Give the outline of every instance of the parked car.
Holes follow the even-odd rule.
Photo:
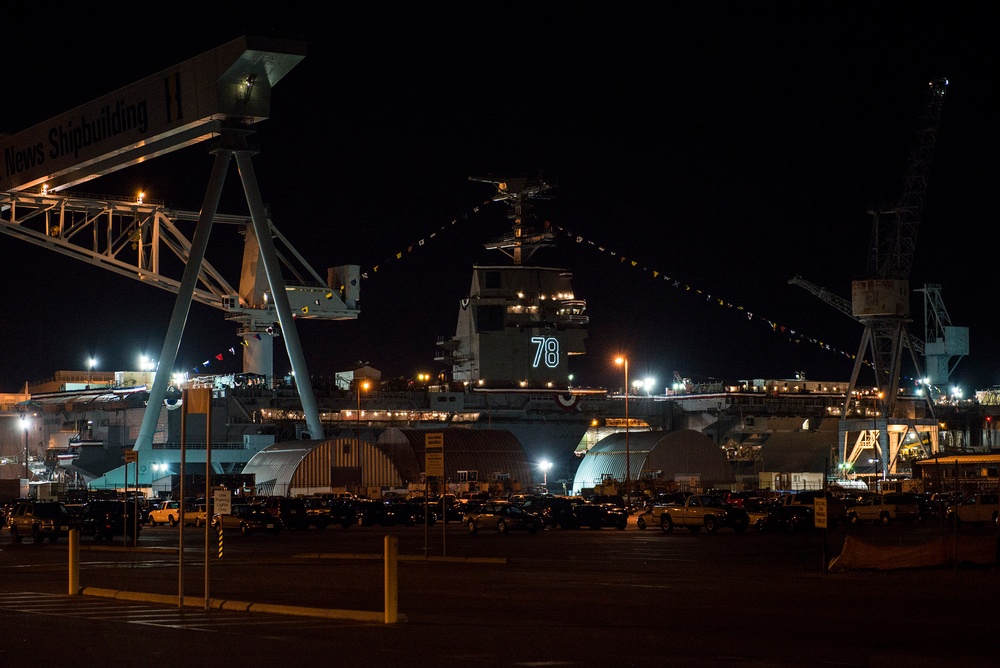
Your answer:
[[[663,493],[656,495],[650,499],[644,512],[640,513],[637,519],[637,527],[641,530],[651,527],[657,528],[661,527],[661,516],[663,511],[663,507],[669,504],[683,504],[685,500],[690,494],[685,492],[675,492],[671,493]]]
[[[328,503],[330,514],[330,524],[338,525],[345,529],[347,529],[357,524],[357,516],[353,497],[341,496],[330,499]]]
[[[390,520],[386,503],[382,501],[374,499],[354,499],[351,503],[355,514],[356,522],[359,526],[371,526],[375,525],[386,526],[390,523]]]
[[[128,539],[137,538],[141,533],[141,525],[136,522],[137,512],[134,501],[101,500],[92,500],[85,504],[80,515],[80,536],[92,536],[96,541],[110,540],[116,536],[124,536]]]
[[[843,521],[847,520],[847,505],[842,499],[833,496],[832,492],[819,490],[808,490],[795,493],[786,494],[775,501],[761,525],[761,529],[767,531],[803,531],[815,529],[813,501],[817,498],[827,498],[827,516],[828,528],[834,528]]]
[[[185,508],[184,517],[184,526],[203,527],[208,521],[208,512],[206,503],[194,503]]]
[[[431,506],[410,501],[393,501],[386,504],[388,523],[394,525],[413,526],[419,524],[433,526],[437,520],[437,515]]]
[[[566,529],[577,528],[577,517],[574,511],[574,504],[572,500],[566,497],[546,495],[527,497],[519,504],[524,510],[538,514],[542,519],[546,527],[554,528],[558,527]]]
[[[933,515],[940,518],[947,518],[949,514],[949,509],[965,500],[960,491],[950,491],[948,492],[937,492],[931,494],[928,503],[929,512]]]
[[[951,521],[959,524],[966,523],[977,525],[982,525],[988,522],[996,524],[998,517],[998,495],[994,493],[973,494],[964,501],[949,508],[947,518]]]
[[[32,536],[35,543],[42,543],[46,538],[52,543],[57,542],[58,538],[67,536],[72,528],[79,529],[80,525],[77,517],[71,514],[64,503],[56,501],[19,501],[8,516],[8,525],[13,543],[20,543],[24,535]]]
[[[465,509],[454,494],[446,494],[442,496],[434,496],[430,497],[430,503],[431,507],[440,520],[446,523],[453,522],[462,522],[465,514]],[[422,499],[411,499],[412,501],[422,503]]]
[[[272,496],[265,498],[262,502],[263,507],[273,516],[280,520],[283,528],[288,529],[304,530],[309,528],[310,522],[305,503],[302,498]]]
[[[238,531],[243,535],[251,535],[256,532],[261,531],[276,535],[280,534],[281,526],[280,521],[260,506],[249,504],[234,504],[230,514],[226,515],[215,514],[212,519],[212,528],[223,531]]]
[[[331,522],[331,513],[329,500],[323,497],[315,496],[303,498],[309,525],[321,529],[325,529]]]
[[[605,527],[613,527],[622,531],[627,527],[628,516],[624,508],[611,503],[602,503],[586,502],[573,505],[573,510],[576,521],[576,526],[597,529]]]
[[[731,528],[737,532],[743,532],[750,525],[749,516],[745,509],[725,503],[722,497],[708,494],[692,494],[685,497],[683,501],[656,505],[652,510],[652,521],[658,521],[660,528],[665,532],[672,532],[675,527],[682,527],[696,533],[703,529],[710,533],[714,533],[721,528]]]
[[[162,502],[149,511],[147,517],[147,521],[151,527],[155,527],[161,524],[168,524],[171,526],[176,526],[180,519],[180,502],[168,500]]]
[[[506,501],[491,501],[480,504],[475,510],[466,515],[465,522],[470,533],[476,533],[482,529],[495,530],[500,533],[507,533],[511,531],[526,531],[533,534],[544,528],[543,520],[538,515],[529,512],[516,505]]]
[[[762,530],[768,514],[772,507],[776,506],[776,499],[759,496],[747,497],[743,499],[743,509],[747,512],[749,524],[749,526],[758,530]]]
[[[913,495],[904,493],[885,493],[868,495],[859,502],[847,509],[847,520],[852,524],[857,524],[863,522],[879,522],[884,525],[894,521],[900,521],[911,522],[919,520],[921,516],[919,505]]]

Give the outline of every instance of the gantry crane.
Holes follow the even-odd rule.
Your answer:
[[[919,120],[915,139],[904,177],[903,195],[896,205],[871,211],[874,218],[866,279],[852,281],[851,314],[865,326],[847,391],[840,424],[841,460],[842,464],[853,464],[866,447],[875,447],[879,462],[876,470],[881,477],[895,471],[900,451],[912,433],[921,444],[928,438],[932,452],[936,450],[936,421],[903,414],[898,403],[901,365],[904,351],[908,349],[918,376],[922,376],[913,341],[905,326],[910,321],[909,282],[927,183],[948,82],[945,78],[929,82],[927,104]],[[860,371],[866,360],[866,353],[870,353],[876,381],[875,409],[874,415],[865,415],[855,392]],[[848,453],[850,432],[861,433]],[[928,392],[926,396],[928,409],[933,419],[933,403]]]
[[[273,379],[273,336],[282,335],[294,375],[309,378],[295,326],[296,319],[349,319],[358,317],[359,269],[356,265],[329,268],[325,279],[309,266],[274,227],[264,207],[251,160],[258,151],[247,142],[255,124],[268,118],[273,87],[305,57],[305,45],[300,42],[244,36],[0,141],[5,168],[0,171],[0,231],[178,294],[159,359],[160,373],[156,373],[135,449],[150,448],[192,300],[221,309],[239,325],[238,334],[244,338],[244,369]],[[112,199],[73,195],[70,188],[124,168],[206,141],[215,160],[199,213],[173,211],[139,198]],[[204,257],[214,222],[238,225],[244,238],[240,287],[236,291]],[[228,216],[216,213],[228,168],[235,159],[250,215]],[[296,383],[311,438],[324,437],[311,384]],[[184,266],[181,278],[170,277],[160,261],[163,249],[175,255]],[[184,222],[195,222],[194,236],[189,240],[180,230]],[[286,285],[281,266],[292,269],[297,283]]]
[[[914,291],[924,294],[924,312],[925,334],[924,341],[914,337],[904,340],[904,344],[911,346],[914,353],[923,358],[925,375],[922,382],[931,393],[940,394],[942,386],[946,385],[960,360],[968,354],[968,328],[953,326],[941,296],[942,287],[938,284],[925,284],[923,288]],[[854,315],[852,302],[799,276],[795,276],[787,282],[805,289],[843,313],[859,321]]]

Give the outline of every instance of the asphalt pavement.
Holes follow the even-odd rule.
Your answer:
[[[996,566],[958,564],[947,567],[825,572],[824,561],[835,556],[848,535],[893,547],[939,538],[942,527],[866,527],[800,534],[673,532],[635,528],[634,515],[628,529],[548,530],[535,535],[486,532],[471,535],[460,526],[365,528],[287,531],[280,536],[225,536],[223,557],[210,541],[207,560],[202,532],[186,529],[182,586],[174,528],[144,529],[139,548],[85,544],[81,550],[80,588],[103,596],[68,595],[67,546],[0,543],[0,619],[7,641],[0,649],[0,665],[38,665],[38,629],[60,629],[73,651],[59,653],[59,665],[156,665],[167,661],[198,665],[251,661],[256,663],[317,661],[338,666],[755,666],[995,666],[996,600],[1000,579]],[[384,624],[386,580],[382,556],[386,535],[398,540],[398,622]],[[369,619],[300,613],[304,610],[365,612]],[[149,599],[108,599],[111,591],[136,593]],[[211,600],[230,603],[204,610],[205,583]],[[990,529],[966,528],[968,536],[991,536]],[[182,587],[186,604],[180,611],[176,597]]]

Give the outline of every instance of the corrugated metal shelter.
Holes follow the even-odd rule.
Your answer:
[[[689,484],[693,478],[702,489],[734,482],[735,476],[723,450],[709,438],[694,430],[681,430],[670,432],[648,432],[628,433],[628,471],[631,480],[654,480]],[[577,470],[573,485],[573,494],[579,494],[609,479],[624,483],[626,473],[626,433],[620,432],[605,437],[588,451]]]
[[[280,442],[267,447],[252,457],[245,466],[242,473],[255,475],[256,493],[260,495],[291,495],[330,492],[336,487],[399,486],[401,479],[396,468],[383,452],[370,443],[362,442],[359,449],[357,440],[350,438],[328,440],[301,440]]]
[[[798,472],[823,473],[828,466],[832,466],[838,443],[838,434],[835,423],[832,430],[787,432],[778,432],[770,434],[759,450],[760,463],[759,467],[761,472]]]
[[[478,473],[478,480],[492,481],[497,474],[508,477],[512,484],[530,485],[532,478],[531,465],[521,444],[511,431],[503,430],[491,430],[447,428],[440,431],[444,436],[444,459],[445,477],[451,481],[459,480],[459,471]],[[424,468],[425,454],[425,437],[431,430],[391,428],[385,431],[377,441],[377,445],[389,458],[398,470],[404,485],[419,481]]]

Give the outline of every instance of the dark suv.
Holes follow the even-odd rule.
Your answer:
[[[322,496],[313,496],[303,498],[310,525],[323,529],[330,525],[336,524],[346,529],[354,525],[357,521],[354,506],[350,499],[327,498]]]
[[[134,501],[98,500],[93,500],[85,504],[80,516],[81,520],[81,536],[92,536],[96,541],[110,540],[116,536],[124,536],[128,539],[133,538],[133,534],[137,538],[141,531],[141,525],[136,522],[136,506]]]
[[[21,501],[12,510],[8,518],[8,525],[13,543],[20,543],[24,535],[31,535],[35,543],[40,543],[47,538],[52,543],[57,542],[58,538],[67,536],[70,530],[79,528],[79,520],[67,508],[64,503],[56,501]]]
[[[574,511],[576,518],[577,526],[599,529],[603,527],[613,527],[620,530],[627,528],[628,516],[624,508],[611,503],[604,503],[586,502],[574,505]]]
[[[305,503],[302,498],[284,497],[267,497],[261,504],[267,511],[280,520],[284,529],[308,529],[311,523]]]
[[[543,495],[544,496],[529,496],[523,499],[520,504],[524,510],[538,514],[542,519],[546,527],[555,528],[571,529],[579,526],[573,503],[570,499],[564,497]]]

